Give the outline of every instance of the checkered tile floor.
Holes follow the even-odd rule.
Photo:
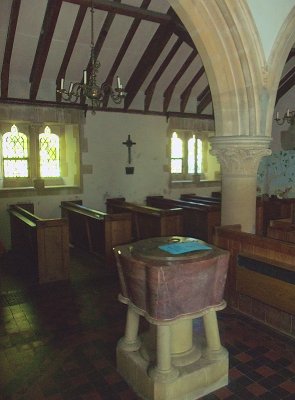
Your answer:
[[[115,349],[118,339],[123,335],[125,320],[125,306],[118,302],[119,287],[116,275],[108,273],[96,259],[76,251],[71,254],[71,268],[72,274],[70,284],[53,284],[40,287],[32,286],[27,276],[22,280],[24,265],[21,272],[13,269],[13,262],[2,257],[0,265],[0,400],[135,400],[139,398],[127,385],[116,371]],[[230,361],[229,385],[204,397],[203,400],[253,400],[258,399],[273,400],[282,399],[295,400],[295,341],[268,329],[231,310],[227,309],[218,313],[221,338],[222,344],[228,349]]]

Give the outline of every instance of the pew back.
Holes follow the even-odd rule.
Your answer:
[[[172,236],[174,235],[183,236],[183,213],[182,209],[176,207],[164,209],[131,203],[127,202],[122,199],[115,199],[111,198],[106,200],[107,212],[111,213],[126,212],[132,214],[133,234],[133,240],[140,240],[152,237]]]
[[[113,247],[117,245],[128,243],[132,241],[132,236],[131,231],[132,227],[131,216],[129,213],[120,213],[113,215],[83,206],[74,202],[64,201],[61,205],[62,216],[68,220],[70,236],[70,243],[73,245],[105,258],[106,264],[111,267],[115,267],[115,259],[113,253]]]
[[[206,196],[201,196],[193,194],[181,194],[180,197],[181,200],[184,200],[192,202],[208,204],[221,204],[221,198],[212,197]]]
[[[241,300],[243,296],[247,296],[248,302],[248,312],[254,315],[257,311],[256,306],[260,305],[260,310],[262,310],[261,304],[265,305],[264,309],[268,310],[270,307],[295,316],[295,266],[294,262],[295,256],[295,244],[239,231],[241,226],[230,227],[216,227],[214,243],[217,246],[230,251],[230,261],[225,296],[230,305],[237,308],[241,308]]]
[[[177,200],[164,198],[163,196],[147,196],[146,201],[147,205],[163,208],[179,207],[183,209],[184,222],[184,234],[185,236],[198,238],[207,242],[212,243],[213,241],[214,227],[220,225],[221,213],[220,204],[210,204],[191,202],[183,200]]]

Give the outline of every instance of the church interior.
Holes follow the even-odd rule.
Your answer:
[[[295,0],[260,0],[2,0],[0,6],[0,88],[0,400],[184,400],[295,399],[295,111],[293,107],[295,67]]]

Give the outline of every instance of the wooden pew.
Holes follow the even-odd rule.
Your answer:
[[[267,237],[284,241],[295,243],[295,224],[291,222],[291,217],[290,219],[286,219],[270,220],[269,225],[267,228]]]
[[[151,237],[174,236],[174,235],[183,236],[183,213],[182,209],[174,207],[163,209],[127,202],[126,202],[124,198],[110,198],[106,200],[107,212],[109,213],[128,212],[132,215],[133,233],[133,240],[140,240]]]
[[[264,201],[261,197],[257,197],[256,202],[256,235],[269,236],[268,232],[268,228],[271,220],[278,219],[287,218],[292,219],[292,215],[293,217],[294,223],[295,199],[285,199],[271,198]],[[211,204],[221,204],[221,198],[208,197],[191,194],[181,194],[181,200],[198,203]]]
[[[285,219],[289,219],[295,223],[294,217],[295,209],[295,198],[285,199],[281,199],[275,198],[269,198],[265,200],[261,198],[257,198],[257,221],[259,217],[259,225],[256,230],[256,233],[260,234],[267,237],[267,231],[271,220]]]
[[[194,202],[208,204],[221,204],[221,198],[212,197],[206,196],[201,196],[194,194],[181,194],[180,197],[181,200],[189,201]]]
[[[26,259],[32,266],[37,276],[37,280],[40,284],[49,282],[69,279],[69,244],[68,225],[66,219],[42,219],[19,205],[10,205],[8,211],[10,216],[11,240],[12,250]]]
[[[61,204],[62,216],[68,220],[70,236],[70,243],[75,246],[79,247],[99,256],[103,256],[106,262],[107,266],[115,267],[115,260],[113,252],[113,248],[118,245],[128,243],[132,241],[132,223],[130,213],[109,214],[89,208],[75,202],[63,201]]]
[[[214,227],[220,225],[221,217],[221,209],[220,204],[209,204],[193,202],[182,200],[167,199],[162,196],[147,196],[146,200],[146,204],[150,206],[157,207],[165,209],[166,208],[179,207],[183,209],[184,223],[184,234],[185,236],[198,238],[212,244],[213,241]]]
[[[239,231],[241,226],[236,226],[225,226],[217,227],[214,238],[214,244],[219,247],[230,251],[230,260],[225,293],[225,298],[231,306],[281,330],[283,330],[282,321],[292,320],[291,316],[295,317],[295,244]],[[286,328],[286,333],[291,334],[291,327]]]

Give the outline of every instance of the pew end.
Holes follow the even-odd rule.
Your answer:
[[[8,212],[10,216],[11,236],[12,251],[24,257],[32,265],[36,275],[36,279],[39,284],[47,283],[57,281],[65,281],[69,280],[69,244],[68,225],[67,220],[62,218],[56,219],[42,219],[18,204],[10,205]]]

